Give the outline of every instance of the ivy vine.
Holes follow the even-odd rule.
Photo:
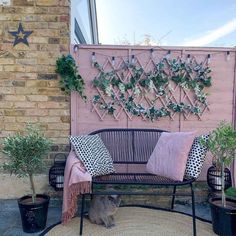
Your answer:
[[[66,56],[62,55],[61,57],[57,59],[56,64],[56,70],[55,70],[60,76],[60,84],[61,90],[68,94],[72,91],[77,91],[83,100],[86,100],[87,98],[84,93],[85,85],[85,83],[83,79],[79,73],[78,74],[78,69],[75,62],[74,58],[69,54]]]
[[[118,107],[124,107],[130,114],[137,116],[143,116],[152,121],[160,117],[171,116],[172,112],[189,113],[196,115],[201,115],[203,106],[204,108],[207,104],[207,95],[204,91],[204,87],[210,87],[212,83],[212,79],[210,75],[211,69],[202,63],[199,64],[180,60],[163,58],[160,62],[156,63],[154,69],[148,72],[145,72],[142,67],[138,67],[131,63],[125,63],[120,70],[105,71],[99,63],[95,61],[93,64],[99,71],[99,75],[94,78],[92,82],[93,86],[99,89],[103,95],[110,98],[109,102],[105,101],[99,93],[93,97],[93,103],[98,104],[100,109],[107,110],[112,116]],[[179,103],[175,102],[172,97],[173,93],[173,89],[171,86],[173,83],[180,86],[183,90],[191,90],[195,96],[198,104],[194,105],[181,102]],[[151,105],[146,108],[143,105],[136,102],[140,96],[145,96],[147,92],[154,94],[154,99],[150,101]],[[165,104],[161,107],[155,107],[155,101],[161,97]],[[128,70],[132,72],[127,82],[123,73],[123,72]]]

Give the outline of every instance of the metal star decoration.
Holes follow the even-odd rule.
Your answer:
[[[23,43],[27,45],[28,47],[29,45],[27,39],[27,37],[31,34],[32,34],[33,31],[24,31],[23,27],[21,23],[19,23],[18,30],[16,31],[9,31],[10,34],[15,37],[14,43],[13,46],[17,45],[19,43]]]

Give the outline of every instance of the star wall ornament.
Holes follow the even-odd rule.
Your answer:
[[[15,37],[15,38],[14,42],[13,47],[18,44],[21,43],[23,43],[27,45],[28,47],[29,45],[27,39],[30,34],[32,34],[33,31],[24,31],[23,27],[21,23],[19,23],[18,30],[16,31],[9,31],[10,34]]]

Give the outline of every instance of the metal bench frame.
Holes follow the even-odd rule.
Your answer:
[[[172,196],[170,210],[174,209],[175,196],[191,196],[192,208],[193,235],[196,236],[196,227],[195,204],[195,199],[193,186],[194,178],[190,179],[185,179],[182,181],[177,181],[164,177],[146,173],[131,173],[123,172],[121,173],[116,173],[104,176],[92,177],[92,194],[86,194],[82,194],[80,221],[80,236],[83,232],[83,224],[85,200],[86,195],[90,195],[91,197],[94,195],[109,195],[113,194],[122,195],[149,195]],[[90,135],[98,134],[101,138],[108,149],[113,159],[114,164],[146,164],[162,132],[167,132],[167,131],[156,129],[102,129],[90,133]],[[141,192],[133,192],[128,190],[124,191],[100,191],[94,190],[95,187],[100,185],[122,185],[126,186],[130,185],[149,186],[164,186],[173,187],[172,193],[148,192],[149,193]],[[176,188],[180,186],[190,186],[190,193],[176,194]],[[127,150],[123,150],[121,156],[117,151],[117,145],[121,145],[120,148],[129,149]],[[123,153],[127,153],[127,155],[123,155]]]

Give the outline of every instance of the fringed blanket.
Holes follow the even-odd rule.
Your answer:
[[[65,224],[74,216],[77,210],[77,198],[79,194],[88,193],[92,192],[91,191],[91,184],[92,178],[90,174],[85,170],[85,168],[82,163],[76,156],[75,152],[71,151],[68,156],[65,169],[64,180],[63,202],[62,217],[62,223]]]

